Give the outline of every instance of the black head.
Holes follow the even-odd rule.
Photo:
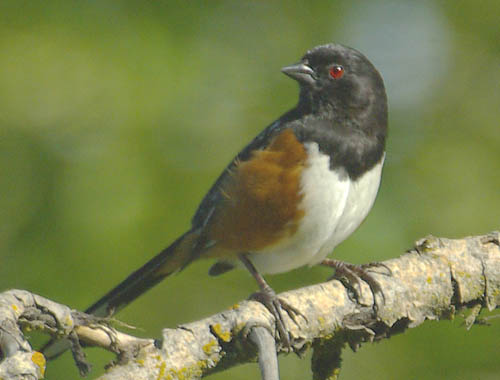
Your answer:
[[[377,124],[387,124],[387,101],[384,84],[381,75],[373,65],[363,54],[356,50],[339,44],[328,44],[316,47],[308,51],[303,57],[300,62],[283,68],[282,72],[296,80],[299,84],[301,89],[299,107],[312,113],[323,112],[331,112],[338,118],[355,118],[362,119],[367,118],[378,119]]]

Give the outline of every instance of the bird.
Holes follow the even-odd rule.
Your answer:
[[[363,267],[328,258],[329,253],[356,230],[366,217],[373,205],[380,185],[388,127],[387,97],[382,76],[372,63],[358,50],[341,44],[329,43],[312,48],[305,53],[298,63],[283,67],[281,71],[299,84],[299,99],[295,106],[261,131],[228,165],[203,198],[192,219],[190,228],[162,251],[87,309],[86,313],[101,317],[110,317],[165,278],[183,269],[197,259],[207,258],[216,260],[209,270],[210,275],[217,276],[237,267],[246,268],[255,279],[259,288],[256,297],[274,315],[279,335],[285,346],[291,344],[281,313],[286,312],[292,316],[301,315],[298,310],[280,299],[262,275],[286,272],[299,267],[321,264],[335,268],[350,278],[363,279],[376,289],[376,283]],[[67,341],[50,341],[42,351],[48,359],[54,358],[69,347]]]

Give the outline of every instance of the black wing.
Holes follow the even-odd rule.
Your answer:
[[[221,174],[212,186],[201,202],[195,214],[192,219],[192,228],[197,229],[203,227],[208,221],[213,211],[215,206],[223,197],[221,191],[221,186],[237,162],[245,161],[250,158],[252,152],[261,149],[265,149],[273,137],[285,129],[290,127],[299,116],[299,111],[295,108],[285,114],[267,127],[252,140],[230,163]]]

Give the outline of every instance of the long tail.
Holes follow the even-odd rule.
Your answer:
[[[85,312],[99,317],[110,317],[122,309],[145,292],[157,284],[166,277],[184,268],[192,260],[191,251],[193,244],[194,235],[191,231],[184,234],[156,256],[130,275],[123,281],[104,296],[87,309]],[[56,340],[52,338],[41,350],[47,360],[53,359],[60,355],[70,347],[69,341],[65,339]]]

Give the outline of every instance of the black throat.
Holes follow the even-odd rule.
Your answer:
[[[321,152],[330,156],[330,169],[344,169],[351,180],[356,180],[380,162],[384,155],[387,132],[387,105],[384,93],[379,101],[372,104],[366,109],[337,109],[329,104],[324,104],[316,109],[312,109],[309,102],[299,102],[295,115],[302,115],[292,123],[294,131],[301,142],[306,143],[317,143]]]

